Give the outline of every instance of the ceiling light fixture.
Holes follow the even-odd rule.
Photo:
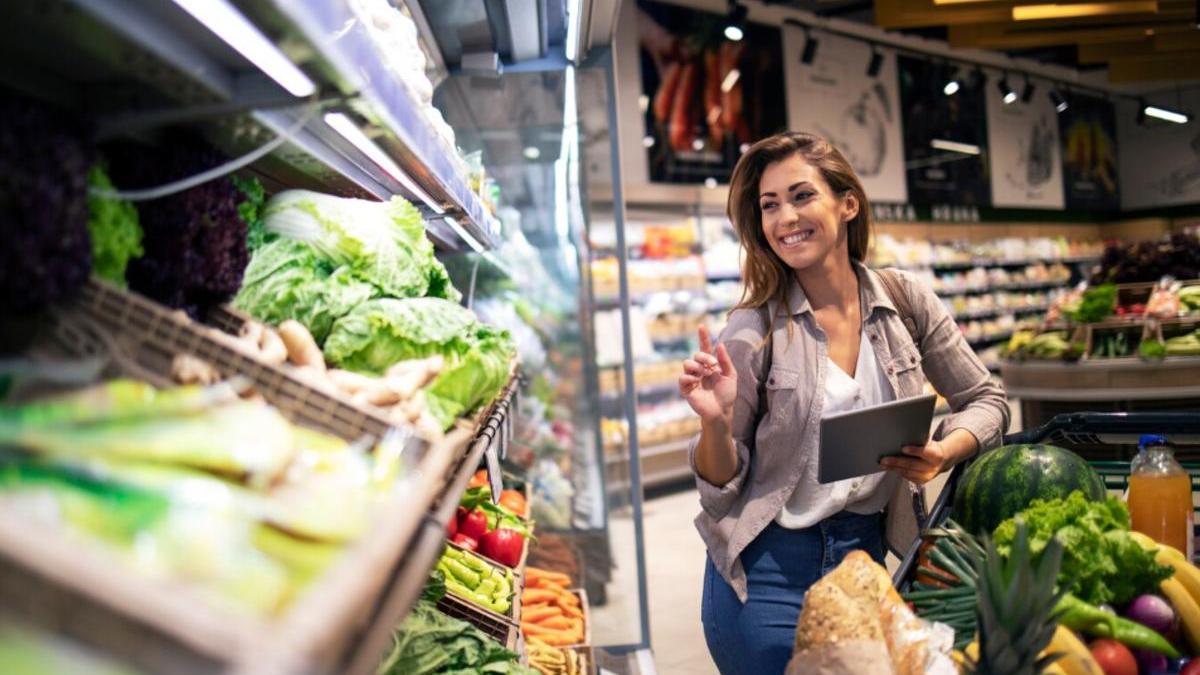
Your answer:
[[[947,96],[952,96],[956,94],[960,89],[960,83],[956,79],[952,79],[946,83],[943,89],[944,94]]]
[[[523,149],[523,155],[526,159],[531,160],[537,160],[541,156],[540,149],[536,146],[528,146]]]
[[[872,44],[871,51],[871,57],[866,72],[868,77],[875,78],[880,74],[883,64],[883,54]]]
[[[1048,94],[1058,113],[1062,113],[1069,109],[1069,101],[1055,89],[1051,89]]]
[[[227,0],[175,0],[176,4],[234,49],[295,97],[307,97],[316,92],[317,86],[284,53]]]
[[[812,65],[815,59],[816,53],[819,46],[819,41],[812,36],[809,28],[805,25],[804,29],[805,37],[805,43],[801,57],[801,62],[806,65]]]
[[[741,41],[744,37],[748,10],[746,6],[742,5],[735,0],[731,0],[729,11],[724,22],[723,33],[728,40],[736,42]]]
[[[1146,116],[1155,118],[1161,120],[1178,124],[1186,124],[1191,121],[1191,116],[1186,113],[1158,106],[1143,103],[1141,107],[1141,112]]]
[[[958,73],[958,69],[947,62],[944,66],[944,79],[945,83],[942,90],[946,96],[952,96],[959,92],[961,88],[961,84]]]
[[[981,154],[981,148],[977,145],[952,141],[943,139],[933,139],[931,142],[931,148],[969,155],[977,155]]]
[[[1059,3],[1024,5],[1015,6],[1012,10],[1012,18],[1016,21],[1030,21],[1071,18],[1106,16],[1143,13],[1152,14],[1158,12],[1158,2],[1154,0],[1140,0],[1136,1],[1077,3]]]
[[[1002,95],[1003,104],[1008,105],[1014,103],[1018,98],[1017,94],[1009,85],[1006,74],[1001,77],[1001,78],[997,84],[997,86]]]

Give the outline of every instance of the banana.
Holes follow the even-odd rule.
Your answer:
[[[1200,647],[1200,606],[1180,581],[1173,578],[1168,578],[1162,582],[1160,588],[1170,601],[1180,618],[1184,633],[1194,651]]]
[[[1056,630],[1051,642],[1045,651],[1050,653],[1058,652],[1064,655],[1052,664],[1057,667],[1066,675],[1103,675],[1103,672],[1084,643],[1078,638],[1072,630],[1060,625]]]

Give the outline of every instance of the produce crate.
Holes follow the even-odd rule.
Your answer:
[[[508,621],[519,625],[521,609],[520,597],[524,587],[523,578],[523,573],[514,568],[510,568],[485,556],[480,553],[471,551],[470,553],[479,557],[502,571],[513,571],[513,587],[514,597],[508,612],[500,614],[471,602],[466,599],[461,599],[483,612],[502,617]],[[467,551],[454,543],[446,542],[447,547],[462,551]],[[527,540],[522,555],[522,566],[528,553]],[[447,596],[454,595],[448,592]]]
[[[444,529],[429,527],[428,510],[444,496],[450,472],[475,439],[499,429],[515,387],[515,375],[504,392],[473,423],[464,420],[440,442],[426,444],[412,439],[412,466],[382,509],[389,516],[378,518],[367,533],[347,549],[340,560],[279,616],[262,618],[228,611],[185,584],[122,573],[127,567],[106,547],[31,530],[21,517],[0,510],[0,605],[34,623],[65,634],[149,672],[197,673],[240,672],[372,672],[393,628],[412,605],[444,539]],[[225,374],[247,377],[261,395],[295,423],[323,429],[349,441],[382,435],[392,427],[385,420],[326,391],[313,389],[281,368],[265,364],[218,337],[215,332],[143,298],[92,279],[78,301],[58,312],[50,327],[58,341],[75,353],[108,355],[119,372],[159,384],[169,383],[170,362],[178,352],[205,358]],[[465,475],[455,488],[465,485]]]
[[[466,621],[508,649],[518,653],[518,640],[520,633],[518,625],[498,614],[483,609],[471,602],[448,593],[437,604],[438,609],[448,616]]]
[[[1065,448],[1084,455],[1104,453],[1130,457],[1135,453],[1140,436],[1144,434],[1156,434],[1164,436],[1177,447],[1177,457],[1184,461],[1195,462],[1200,459],[1200,415],[1193,413],[1154,412],[1136,413],[1097,413],[1081,412],[1059,415],[1040,427],[1008,435],[1004,440],[1004,444],[1046,443]],[[952,502],[959,482],[969,462],[954,466],[942,492],[935,502],[927,521],[927,527],[936,527],[953,515]],[[922,542],[923,538],[913,542],[893,577],[894,586],[902,593],[908,590],[915,574]]]
[[[580,601],[580,608],[583,615],[583,640],[581,644],[568,646],[568,648],[584,648],[588,647],[592,644],[590,607],[588,601],[588,597],[585,589],[580,588],[578,589],[569,589],[569,592],[576,596]]]

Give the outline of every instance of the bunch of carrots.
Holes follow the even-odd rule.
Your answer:
[[[584,643],[584,617],[579,598],[567,590],[571,583],[570,578],[564,574],[544,570],[534,567],[526,567],[525,589],[522,595],[522,631],[528,640],[541,642],[551,646],[565,646]]]

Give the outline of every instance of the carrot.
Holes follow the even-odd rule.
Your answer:
[[[535,608],[524,608],[522,615],[522,621],[530,623],[539,623],[546,619],[561,617],[563,614],[561,608],[546,606]]]
[[[554,603],[559,596],[552,591],[540,589],[526,589],[522,595],[522,602],[529,604],[533,604],[541,602]]]
[[[576,608],[578,608],[581,604],[579,600],[575,595],[567,593],[568,594],[563,594],[558,597],[557,603],[560,607],[565,606],[570,606]]]
[[[565,586],[570,585],[571,581],[570,577],[563,573],[550,571],[531,566],[526,568],[526,578],[530,580],[543,580]]]
[[[573,629],[575,625],[570,618],[562,616],[558,616],[539,622],[539,626],[558,630],[569,631]]]
[[[561,613],[569,617],[582,619],[583,615],[580,609],[576,607],[568,605],[560,605],[559,609]]]

